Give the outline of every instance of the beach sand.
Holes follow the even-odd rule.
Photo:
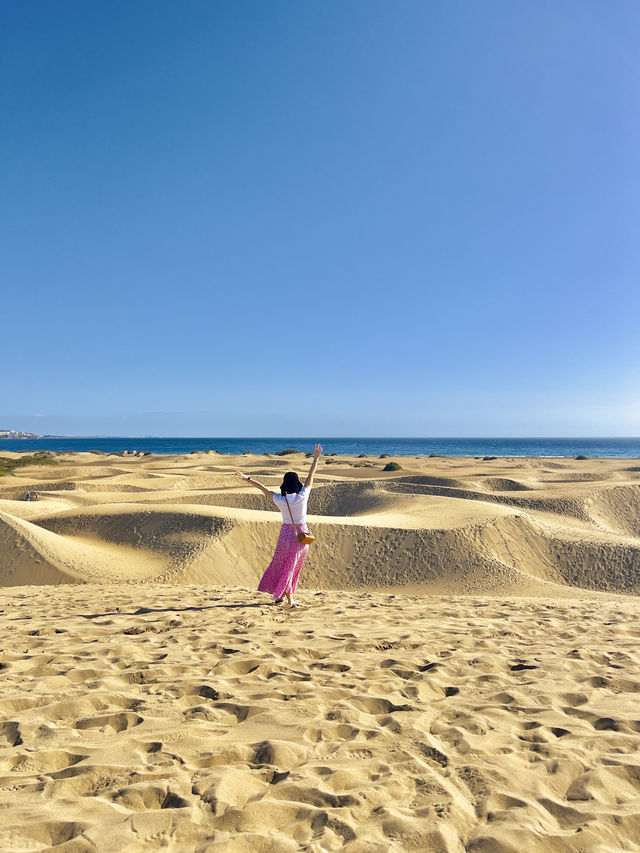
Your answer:
[[[309,525],[316,537],[302,575],[297,610],[275,605],[254,589],[274,550],[281,517],[260,493],[232,476],[238,467],[276,490],[286,470],[306,471],[306,457],[223,456],[212,452],[172,457],[57,453],[54,465],[20,468],[0,481],[0,851],[298,851],[603,851],[640,851],[640,460],[608,460],[337,457],[321,461],[309,505]],[[27,490],[39,491],[37,503],[21,500]],[[388,461],[398,461],[402,471],[382,472]]]

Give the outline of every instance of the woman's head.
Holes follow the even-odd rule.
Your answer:
[[[280,488],[281,494],[283,495],[295,493],[299,493],[303,486],[295,472],[287,472],[284,476],[282,484]]]

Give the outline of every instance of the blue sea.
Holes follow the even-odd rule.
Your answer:
[[[46,437],[38,439],[0,440],[0,457],[3,450],[18,451],[35,451],[40,450],[80,452],[94,450],[117,453],[127,450],[147,451],[156,454],[186,454],[196,451],[214,450],[226,454],[240,454],[247,451],[257,454],[273,453],[290,447],[311,453],[315,442],[321,443],[325,454],[352,455],[363,453],[370,456],[378,456],[383,453],[406,456],[426,456],[433,454],[445,456],[548,457],[573,457],[578,456],[640,458],[640,437],[620,438],[406,438],[380,437],[285,437],[271,438],[249,437],[242,438],[206,437],[100,437]]]

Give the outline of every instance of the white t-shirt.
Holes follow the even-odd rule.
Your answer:
[[[272,493],[274,503],[278,506],[281,511],[284,524],[291,524],[291,515],[292,515],[294,524],[302,524],[306,523],[307,506],[309,494],[309,488],[303,487],[299,493],[286,494],[287,499],[279,493]],[[287,501],[291,511],[290,516]]]

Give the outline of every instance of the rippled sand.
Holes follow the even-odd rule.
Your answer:
[[[367,592],[308,591],[301,608],[292,611],[263,602],[249,589],[154,585],[93,587],[79,586],[7,591],[0,596],[2,636],[0,790],[2,851],[39,850],[62,844],[61,850],[397,851],[532,851],[637,850],[640,837],[640,602],[628,598],[575,596],[565,599],[416,596]]]

